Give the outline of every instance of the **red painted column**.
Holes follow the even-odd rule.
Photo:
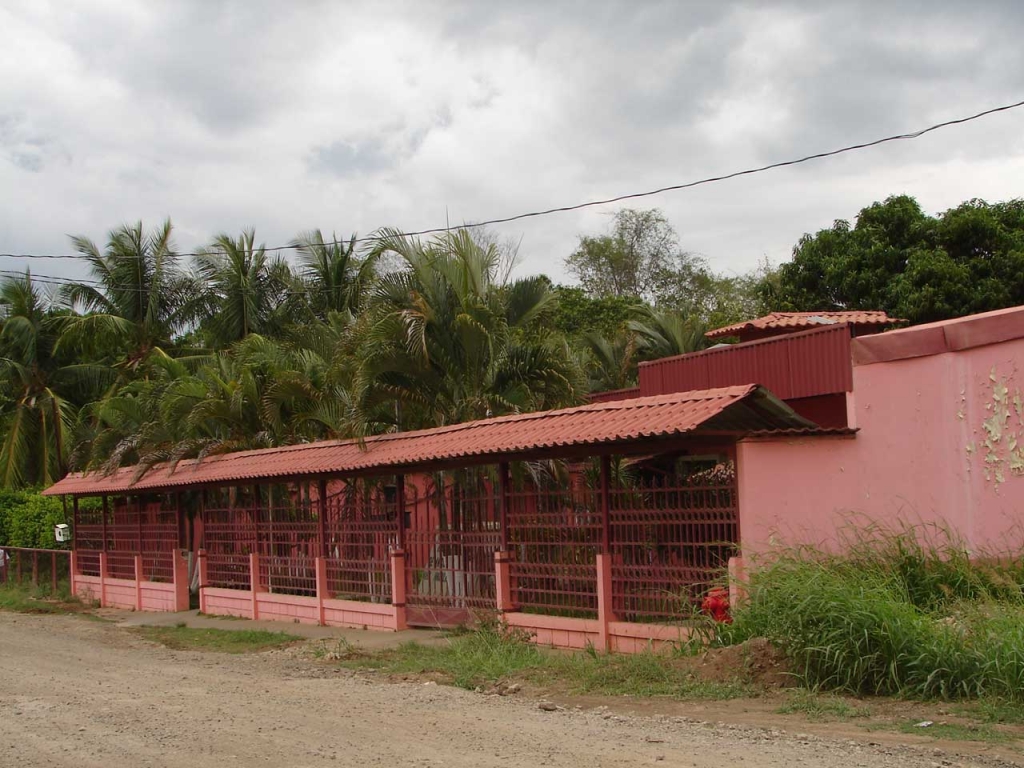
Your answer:
[[[398,531],[397,549],[404,553],[406,546],[405,503],[405,477],[401,474],[395,475],[396,487],[396,500]]]
[[[511,501],[509,470],[509,464],[503,461],[499,466],[500,522],[500,531],[501,551],[509,552],[509,538],[508,529],[509,509]]]
[[[142,555],[137,553],[134,557],[135,583],[135,610],[142,611],[143,607],[142,588],[143,575]]]
[[[391,552],[392,601],[392,606],[394,610],[395,630],[403,630],[408,628],[406,612],[405,552],[397,549]]]
[[[328,543],[326,529],[327,501],[327,486],[326,479],[321,477],[318,481],[318,534],[320,541],[320,546],[319,550],[322,558],[328,557]]]
[[[200,613],[207,614],[206,595],[206,590],[208,582],[208,571],[207,554],[205,549],[199,549],[197,553],[197,566],[199,577],[199,583]]]

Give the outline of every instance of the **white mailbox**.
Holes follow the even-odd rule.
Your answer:
[[[56,542],[62,543],[65,542],[69,542],[72,538],[70,526],[64,523],[55,525],[54,533]]]

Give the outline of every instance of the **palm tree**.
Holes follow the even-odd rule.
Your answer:
[[[494,245],[480,246],[464,229],[424,243],[391,230],[382,232],[377,253],[398,257],[405,268],[382,276],[371,300],[359,354],[360,364],[354,387],[363,423],[353,427],[360,433],[443,425],[500,414],[548,408],[578,401],[585,392],[581,365],[562,338],[548,333],[544,321],[555,299],[546,279],[530,278],[499,285],[495,276],[500,257]]]
[[[307,282],[310,307],[315,317],[325,321],[331,312],[342,314],[355,315],[360,311],[366,294],[375,276],[376,259],[371,255],[361,258],[357,250],[357,238],[353,234],[347,243],[334,238],[326,243],[320,230],[314,230],[300,236],[293,244],[298,250],[302,276]]]
[[[225,348],[253,333],[274,334],[285,325],[294,306],[290,299],[302,292],[284,259],[268,257],[264,244],[256,245],[254,230],[248,229],[236,240],[225,234],[218,236],[210,247],[195,257],[195,269],[203,290],[199,312],[205,316],[203,325],[215,347]]]
[[[171,222],[167,220],[153,232],[146,233],[141,222],[110,231],[106,251],[102,252],[91,240],[80,236],[71,238],[76,250],[84,256],[90,265],[94,281],[69,285],[64,288],[62,298],[67,307],[78,312],[65,318],[60,324],[60,347],[69,347],[79,351],[112,349],[116,357],[115,364],[123,370],[134,373],[155,353],[166,354],[173,345],[175,337],[188,327],[187,306],[195,287],[178,268],[178,257],[173,251]]]
[[[643,359],[656,359],[689,353],[705,348],[708,344],[705,334],[708,329],[703,323],[692,317],[686,317],[680,313],[643,308],[638,318],[626,322],[627,329],[635,334],[639,340],[639,350]]]
[[[70,436],[77,410],[76,405],[89,396],[90,392],[109,377],[110,369],[86,363],[69,365],[56,352],[55,310],[33,283],[30,273],[26,271],[24,277],[5,279],[0,285],[0,305],[3,309],[3,326],[0,332],[0,380],[2,388],[0,403],[0,427],[4,431],[0,449],[0,487],[11,488],[32,484],[49,484],[63,476],[66,471]]]

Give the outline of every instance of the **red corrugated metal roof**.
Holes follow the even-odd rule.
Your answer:
[[[648,396],[695,389],[729,386],[753,382],[765,386],[775,395],[786,400],[850,391],[852,387],[852,369],[848,325],[840,324],[754,341],[731,345],[723,345],[698,352],[640,363],[639,370],[640,395]]]
[[[904,321],[890,317],[883,311],[836,311],[832,312],[775,312],[760,318],[742,322],[709,331],[704,335],[708,338],[713,339],[738,335],[751,331],[758,331],[791,329],[795,330],[842,323],[858,326],[883,326],[896,324]]]
[[[180,462],[176,468],[158,464],[133,483],[137,468],[123,468],[108,476],[72,474],[45,491],[44,495],[85,495],[123,492],[127,490],[156,490],[254,480],[331,474],[346,475],[425,470],[442,466],[479,464],[502,460],[554,457],[584,446],[614,445],[621,448],[639,442],[668,438],[694,433],[743,434],[762,430],[814,427],[762,387],[748,385],[592,404],[559,410],[507,416],[432,429],[370,437],[361,446],[357,440],[331,441],[262,450],[255,450]]]

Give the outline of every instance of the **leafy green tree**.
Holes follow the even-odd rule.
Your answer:
[[[915,323],[932,321],[1024,303],[1024,202],[1017,200],[993,205],[974,199],[934,217],[926,214],[912,197],[894,196],[862,209],[854,226],[840,219],[829,229],[801,238],[794,250],[793,260],[781,267],[774,292],[767,297],[772,309],[807,311],[835,309],[881,309]]]
[[[677,235],[661,211],[656,209],[644,210],[622,209],[614,214],[611,234],[596,236],[582,236],[576,249],[566,260],[566,267],[589,295],[596,297],[616,296],[641,299],[653,303],[659,297],[665,275],[683,270],[692,258],[680,249]]]
[[[553,325],[567,336],[573,337],[593,332],[609,337],[623,328],[628,320],[635,317],[640,307],[645,305],[638,299],[622,296],[591,297],[582,288],[575,286],[556,286],[553,288],[557,299],[557,305],[553,315]]]

